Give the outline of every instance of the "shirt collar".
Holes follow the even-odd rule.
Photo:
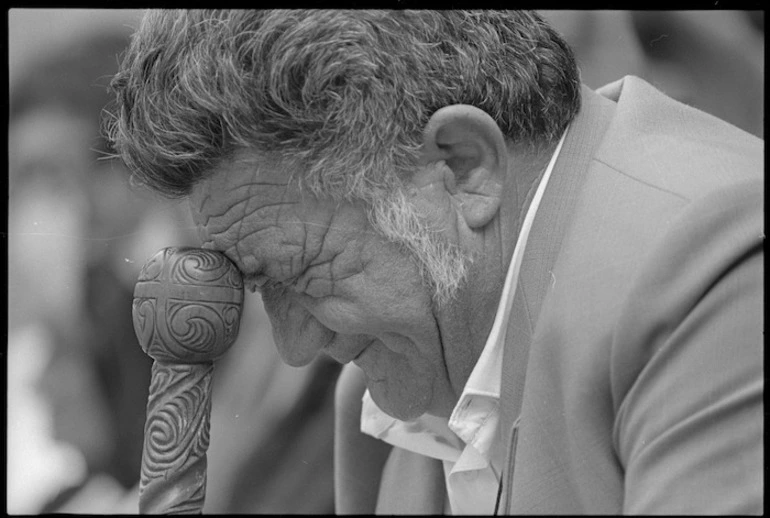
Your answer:
[[[566,135],[566,130],[560,140],[539,183],[520,230],[506,276],[496,315],[488,339],[476,364],[450,417],[448,425],[466,444],[472,446],[485,459],[489,458],[491,447],[496,435],[499,418],[499,401],[501,386],[501,375],[503,352],[506,334],[524,250],[535,215]]]
[[[448,421],[426,414],[414,420],[406,422],[398,420],[384,413],[371,398],[368,390],[364,393],[361,421],[361,431],[396,446],[431,457],[456,463],[453,471],[484,468],[489,464],[491,451],[495,445],[499,418],[499,407],[503,346],[525,245],[536,212],[566,136],[566,130],[557,145],[525,216],[507,273],[500,301],[492,328],[479,358]]]

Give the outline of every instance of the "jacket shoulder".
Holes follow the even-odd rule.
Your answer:
[[[694,200],[739,183],[763,179],[764,157],[764,141],[720,119],[670,98],[639,78],[628,76],[622,80],[596,91],[616,102],[615,116],[609,127],[604,141],[596,153],[595,160],[643,184],[669,192],[687,200]]]
[[[360,428],[362,397],[366,389],[365,379],[361,370],[353,364],[348,364],[343,369],[338,379],[335,392],[335,437],[334,442],[335,510],[336,514],[375,514],[383,468],[392,448],[388,444],[362,433]]]

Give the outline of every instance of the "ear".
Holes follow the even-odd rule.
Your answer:
[[[448,167],[445,183],[447,189],[458,205],[467,225],[471,228],[482,228],[494,218],[500,207],[504,183],[508,168],[508,153],[503,134],[496,122],[484,111],[473,106],[457,104],[444,107],[433,114],[424,129],[422,155],[423,165],[444,161]]]

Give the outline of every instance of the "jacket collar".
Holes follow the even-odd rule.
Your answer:
[[[615,104],[583,85],[581,96],[581,110],[571,124],[533,224],[523,259],[508,329],[503,361],[501,392],[501,438],[507,443],[520,412],[522,400],[530,342],[537,322],[542,302],[549,289],[553,269],[577,199],[591,161],[603,139],[615,110]],[[503,487],[509,487],[504,475]]]

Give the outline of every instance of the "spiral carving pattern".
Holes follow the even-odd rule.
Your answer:
[[[185,467],[189,460],[204,455],[209,443],[209,421],[204,417],[210,414],[210,382],[213,365],[169,365],[156,362],[153,367],[153,373],[145,427],[145,447],[148,461],[143,467],[142,478],[147,480],[159,477],[169,470],[179,470]]]
[[[223,354],[235,340],[238,332],[243,296],[243,282],[239,271],[223,254],[207,250],[173,247],[162,250],[147,262],[140,273],[134,294],[133,316],[136,334],[145,352],[155,359],[170,362],[194,363],[214,360]]]
[[[135,332],[144,351],[155,359],[148,403],[141,476],[139,509],[142,514],[174,513],[200,513],[204,504],[206,479],[206,453],[209,442],[212,362],[226,351],[237,338],[243,299],[243,281],[237,268],[222,253],[190,248],[166,248],[155,255],[142,268],[135,290],[132,310]]]
[[[207,351],[215,349],[218,343],[222,343],[225,337],[225,322],[223,310],[226,309],[206,304],[190,304],[174,301],[170,301],[167,307],[168,332],[173,338],[172,343],[177,344],[186,351],[176,353],[177,356],[186,355],[203,354]]]
[[[140,483],[140,512],[159,513],[199,512],[204,504],[206,476],[206,451],[209,445],[211,378],[214,364],[171,365],[155,362],[153,366],[152,379],[148,404],[142,467]]]
[[[140,344],[148,344],[152,341],[155,328],[156,303],[156,299],[134,298],[132,308],[134,329]]]
[[[179,260],[174,261],[170,276],[172,282],[179,284],[186,284],[230,287],[236,289],[242,289],[243,281],[237,270],[230,268],[231,263],[224,255],[201,249],[182,248],[175,251],[183,251],[179,256]]]

